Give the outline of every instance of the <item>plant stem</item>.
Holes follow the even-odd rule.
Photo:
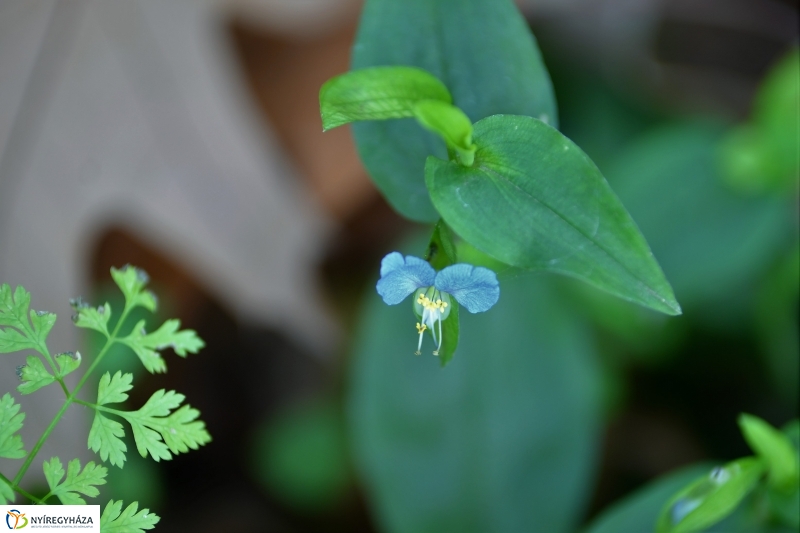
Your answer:
[[[28,455],[13,481],[12,488],[16,489],[19,483],[44,443],[72,402],[72,398],[68,397],[61,408],[36,444]]]
[[[93,403],[84,401],[83,400],[75,399],[75,403],[86,406],[98,411],[102,411],[124,417],[126,412],[111,408],[110,408]]]
[[[65,395],[69,396],[69,391],[63,379],[60,375],[59,369],[56,365],[44,341],[39,341],[37,351],[43,355],[47,361],[51,369],[56,380],[57,380],[65,394]],[[31,338],[35,338],[32,330],[29,330],[29,334]]]
[[[34,496],[23,489],[22,488],[13,486],[10,480],[0,473],[0,479],[13,488],[13,490],[32,501],[38,504],[42,503],[43,500]]]
[[[74,398],[83,386],[90,375],[100,363],[110,348],[117,340],[118,333],[130,310],[127,300],[126,304],[116,325],[103,348],[93,362],[76,386],[72,393],[72,397]]]

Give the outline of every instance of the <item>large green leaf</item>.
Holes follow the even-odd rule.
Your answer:
[[[740,195],[728,188],[718,176],[715,168],[715,150],[722,128],[706,123],[688,122],[663,126],[650,132],[625,150],[605,172],[611,184],[647,239],[684,308],[705,308],[713,302],[723,299],[726,305],[715,307],[715,313],[730,311],[738,304],[746,303],[744,288],[767,267],[784,244],[791,241],[791,212],[789,203],[776,197],[754,198]]]
[[[557,123],[556,108],[549,76],[543,64],[535,41],[524,19],[510,0],[367,0],[353,52],[352,65],[354,69],[384,65],[408,65],[425,69],[444,83],[453,95],[453,104],[462,109],[473,122],[488,116],[501,113],[516,114],[545,118],[553,125]],[[446,158],[445,144],[433,134],[425,131],[414,120],[405,120],[354,124],[353,129],[359,153],[372,178],[394,208],[412,220],[433,222],[439,217],[430,202],[424,183],[425,158],[431,154]]]
[[[353,364],[349,409],[355,456],[382,532],[401,533],[570,532],[580,519],[591,488],[599,436],[597,371],[587,330],[568,313],[552,291],[547,278],[528,276],[502,282],[500,301],[490,311],[476,315],[463,312],[458,356],[443,370],[434,356],[412,356],[416,342],[405,306],[385,306],[375,294],[370,296],[364,309]]]
[[[679,314],[680,310],[671,289],[640,232],[595,165],[579,148],[555,129],[534,118],[498,114],[475,123],[474,140],[478,147],[474,166],[468,167],[430,157],[426,166],[426,180],[433,202],[446,222],[462,237],[481,250],[510,265],[565,274],[584,280],[615,295],[668,314]]]

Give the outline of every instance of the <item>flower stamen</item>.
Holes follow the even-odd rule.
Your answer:
[[[422,331],[430,331],[435,345],[434,355],[439,355],[443,341],[443,333],[442,322],[447,318],[450,313],[450,304],[449,295],[438,290],[434,287],[420,288],[414,299],[415,305],[415,311],[420,320],[418,330],[420,337],[418,344],[418,351],[421,351]],[[424,330],[421,326],[425,326]]]
[[[418,322],[416,325],[417,331],[419,335],[419,339],[417,351],[416,350],[415,355],[421,355],[421,347],[424,331],[426,331],[428,327],[424,324],[425,323],[421,324]]]

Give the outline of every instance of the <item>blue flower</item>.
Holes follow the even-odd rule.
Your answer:
[[[397,252],[392,252],[382,259],[380,277],[376,287],[379,294],[387,305],[397,305],[414,292],[413,309],[422,322],[416,324],[419,340],[417,352],[419,355],[424,331],[430,330],[437,348],[433,355],[438,355],[442,342],[441,322],[449,316],[451,307],[451,297],[471,313],[485,312],[499,300],[499,284],[494,272],[486,268],[465,264],[457,264],[446,267],[437,273],[429,263],[422,259],[412,256],[403,256]],[[438,322],[438,340],[435,327]]]

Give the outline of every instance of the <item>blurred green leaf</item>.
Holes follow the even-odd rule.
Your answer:
[[[756,330],[763,355],[774,385],[790,406],[796,406],[800,395],[800,381],[796,378],[800,373],[800,331],[798,331],[798,297],[800,293],[800,248],[796,245],[773,266],[763,278],[756,302]]]
[[[131,309],[140,306],[150,311],[155,311],[157,304],[156,298],[151,291],[143,289],[149,281],[149,277],[145,271],[130,265],[126,265],[120,269],[111,268],[111,274],[112,278],[122,292],[125,297],[126,303],[126,308]]]
[[[725,187],[717,178],[714,163],[714,150],[721,128],[695,121],[659,127],[645,135],[624,150],[605,174],[646,238],[683,307],[703,312],[718,320],[727,312],[750,308],[743,287],[762,273],[790,238],[792,225],[790,203],[777,198],[744,198]]]
[[[505,115],[487,118],[475,124],[475,142],[478,146],[475,165],[468,167],[430,157],[426,166],[426,180],[433,202],[446,222],[463,238],[478,248],[507,264],[531,269],[552,271],[581,279],[615,295],[671,315],[681,313],[671,289],[640,232],[597,168],[581,150],[556,130],[538,120],[527,117]]]
[[[798,454],[800,454],[800,419],[795,419],[785,425],[782,429],[783,433],[788,437],[797,451]]]
[[[771,68],[757,92],[750,121],[732,130],[723,140],[720,147],[720,164],[723,176],[735,189],[747,192],[760,192],[772,190],[796,195],[800,175],[800,49],[795,47]]]
[[[196,353],[206,345],[193,330],[186,330],[178,331],[181,322],[176,319],[171,319],[164,322],[158,330],[148,334],[144,327],[145,321],[141,320],[134,327],[130,335],[118,341],[128,346],[134,351],[148,371],[152,373],[166,373],[166,363],[159,352],[166,348],[172,348],[176,354],[182,357],[186,357],[188,353]]]
[[[766,469],[761,459],[749,457],[731,462],[723,466],[712,469],[710,473],[703,476],[691,483],[668,500],[662,509],[656,523],[656,533],[687,533],[699,531],[720,521],[733,512],[740,503],[753,489]]]
[[[531,276],[503,281],[500,302],[488,312],[477,315],[463,314],[459,353],[446,370],[439,370],[435,358],[410,356],[412,340],[403,324],[407,311],[397,306],[385,306],[376,295],[369,297],[363,312],[352,368],[349,408],[354,453],[382,531],[397,533],[536,531],[558,533],[571,530],[578,523],[591,490],[599,436],[598,375],[588,331],[565,308],[544,277]]]
[[[255,471],[261,481],[280,499],[295,508],[302,510],[319,510],[332,508],[339,502],[352,482],[343,421],[339,407],[331,400],[291,408],[281,413],[261,430],[255,441]]]
[[[793,492],[787,493],[776,491],[772,491],[768,494],[770,510],[773,515],[777,517],[780,522],[792,528],[796,532],[800,527],[800,489],[796,488]]]
[[[421,101],[440,101],[448,105],[452,100],[451,95],[442,82],[426,71],[418,68],[403,66],[389,67],[385,66],[355,70],[335,77],[327,81],[320,90],[320,109],[324,130],[328,130],[351,122],[401,118],[415,116],[415,105]]]
[[[763,459],[768,468],[770,482],[772,486],[787,491],[800,488],[800,470],[795,449],[787,436],[763,420],[755,416],[743,413],[739,417],[738,422],[743,435],[752,450]]]
[[[108,302],[96,308],[90,306],[80,298],[71,301],[75,314],[73,318],[75,326],[94,330],[104,334],[107,338],[109,335],[108,326],[109,320],[112,315],[111,307]]]
[[[800,478],[795,478],[795,488],[793,492],[789,493],[785,493],[778,491],[770,491],[768,496],[772,512],[778,517],[780,521],[791,527],[796,531],[800,528]],[[792,445],[794,458],[796,463],[800,464],[800,420],[796,419],[787,424],[782,428],[782,432]]]
[[[443,82],[453,96],[453,103],[465,112],[472,122],[490,115],[505,113],[534,116],[557,126],[556,107],[549,78],[528,25],[511,0],[368,0],[364,7],[352,59],[352,69],[386,65],[410,65],[424,69]],[[433,222],[439,218],[429,199],[424,180],[424,166],[427,155],[447,158],[444,144],[432,134],[424,131],[413,120],[357,123],[353,129],[359,153],[372,178],[392,206],[403,215],[417,221]]]
[[[686,467],[654,480],[603,511],[591,524],[584,533],[641,533],[652,531],[653,526],[664,504],[674,494],[688,484],[709,471],[713,465],[701,464]]]

